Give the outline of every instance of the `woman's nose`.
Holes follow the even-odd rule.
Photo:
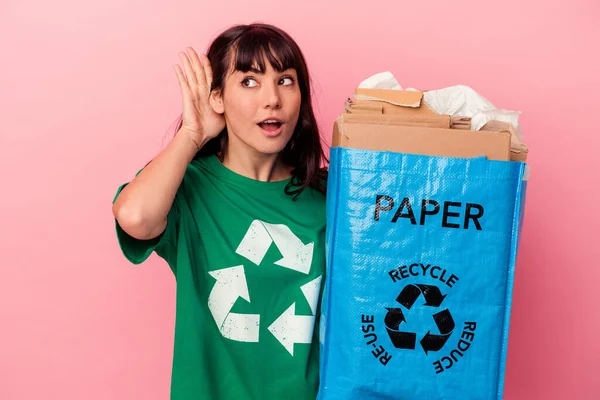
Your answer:
[[[267,85],[264,90],[265,90],[265,108],[270,108],[277,109],[281,107],[281,99],[279,93],[279,87],[276,85]]]

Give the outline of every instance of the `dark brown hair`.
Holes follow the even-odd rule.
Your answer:
[[[326,189],[327,170],[325,166],[328,162],[323,150],[322,141],[312,107],[310,77],[304,56],[298,45],[287,33],[276,27],[266,24],[256,23],[248,25],[236,25],[221,33],[212,43],[207,52],[213,71],[211,90],[222,89],[228,73],[234,71],[247,72],[257,66],[261,72],[265,70],[265,57],[275,71],[282,72],[288,69],[294,69],[297,73],[299,86],[301,93],[301,104],[298,122],[290,140],[281,153],[284,162],[293,167],[291,180],[285,189],[285,193],[296,196],[309,186],[325,195]],[[217,137],[211,140],[201,148],[196,157],[201,157],[220,153],[227,145],[227,127]],[[182,126],[180,121],[177,130]]]

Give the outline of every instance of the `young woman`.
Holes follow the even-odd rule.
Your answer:
[[[168,263],[176,277],[177,287],[175,337],[171,389],[171,399],[315,399],[318,389],[318,328],[319,308],[325,271],[325,170],[321,167],[326,161],[312,108],[308,69],[300,49],[288,34],[270,25],[254,24],[233,27],[216,38],[205,55],[198,56],[192,48],[180,54],[182,66],[175,66],[183,100],[182,120],[170,144],[129,182],[119,188],[113,206],[120,246],[127,259],[136,264],[142,263],[154,251]]]

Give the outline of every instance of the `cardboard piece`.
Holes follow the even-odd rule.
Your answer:
[[[511,155],[509,160],[514,161],[526,162],[528,153],[528,148],[519,138],[515,128],[512,124],[505,122],[493,120],[487,123],[482,127],[481,131],[487,131],[485,132],[504,130],[510,132],[511,136],[511,145],[510,149]]]
[[[356,100],[362,100],[381,101],[398,106],[417,108],[421,106],[423,95],[423,93],[418,91],[392,90],[364,88],[356,88],[355,91],[354,96]]]
[[[470,117],[458,116],[451,116],[450,118],[451,124],[450,128],[457,129],[465,129],[470,130],[471,128],[471,122],[472,118]]]
[[[364,101],[348,99],[345,104],[345,112],[353,114],[365,113],[372,114],[383,114],[383,103],[376,101]]]
[[[420,107],[408,107],[395,105],[386,101],[378,100],[354,100],[348,104],[346,108],[347,112],[354,113],[375,112],[373,113],[388,114],[413,115],[439,115],[423,103]]]
[[[412,115],[390,114],[362,113],[352,113],[343,115],[344,122],[353,123],[358,123],[382,125],[409,126],[418,127],[442,128],[451,129],[451,118],[447,115]]]
[[[347,112],[356,113],[373,112],[385,114],[420,115],[438,115],[435,111],[431,110],[427,105],[422,102],[423,97],[423,93],[418,91],[395,90],[358,88],[355,89],[354,98],[346,108]]]
[[[510,161],[510,152],[511,134],[507,131],[485,132],[457,129],[448,129],[382,124],[351,122],[345,120],[345,115],[341,115],[334,124],[332,147],[341,147],[437,156],[466,158],[484,156],[491,160]]]

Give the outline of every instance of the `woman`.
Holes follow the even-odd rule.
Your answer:
[[[318,323],[320,298],[325,269],[324,233],[325,229],[325,171],[320,168],[325,159],[312,107],[308,70],[300,49],[289,35],[271,25],[253,24],[233,27],[216,38],[205,55],[199,57],[191,47],[180,54],[182,66],[175,66],[183,100],[182,120],[176,134],[168,146],[127,184],[120,187],[113,205],[119,243],[127,259],[136,264],[143,262],[154,251],[168,263],[176,277],[177,289],[175,337],[171,389],[171,399],[315,399],[318,389]]]

